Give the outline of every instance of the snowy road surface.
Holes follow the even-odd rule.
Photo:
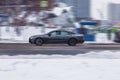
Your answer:
[[[120,60],[118,59],[0,59],[0,79],[3,80],[120,80]]]
[[[111,50],[99,51],[98,50],[94,51],[87,51],[84,50],[80,52],[79,50],[78,52],[76,51],[77,52],[73,51],[70,53],[72,54],[68,53],[66,52],[68,51],[64,51],[63,54],[56,54],[58,53],[53,51],[53,53],[49,54],[49,51],[45,51],[47,52],[47,54],[39,52],[41,53],[39,54],[38,52],[40,51],[36,52],[32,51],[34,52],[32,54],[29,50],[27,53],[25,52],[24,51],[22,55],[21,52],[18,51],[18,52],[15,53],[17,54],[13,53],[12,52],[12,51],[6,53],[2,52],[4,53],[0,53],[3,55],[0,55],[0,59],[120,59],[120,51],[115,50]]]

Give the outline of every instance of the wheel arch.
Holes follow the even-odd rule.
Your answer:
[[[44,39],[40,37],[36,37],[38,38],[35,38],[34,42],[35,44],[37,39],[41,39],[43,42],[44,44]]]
[[[75,39],[78,44],[78,40],[76,38],[72,37],[70,38],[69,38],[67,42],[69,42],[69,40],[74,39]]]

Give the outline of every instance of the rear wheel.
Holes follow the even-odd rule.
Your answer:
[[[77,39],[71,39],[68,41],[68,45],[71,46],[76,46],[77,41],[75,40]]]
[[[39,38],[38,39],[37,38],[35,42],[36,46],[42,46],[43,42],[43,40]]]

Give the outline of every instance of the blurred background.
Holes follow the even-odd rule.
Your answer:
[[[120,5],[120,1],[118,0],[99,0],[101,1],[93,0],[0,0],[0,39],[18,39],[27,40],[29,36],[36,34],[40,34],[49,32],[50,31],[57,29],[65,29],[75,31],[78,33],[80,33],[77,29],[84,25],[84,27],[90,29],[92,32],[94,29],[94,33],[92,33],[95,37],[95,33],[109,33],[109,30],[111,30],[111,33],[115,33],[118,29],[119,31],[120,23],[120,15],[119,17],[120,11],[119,12]],[[91,23],[88,22],[92,22],[92,26]]]

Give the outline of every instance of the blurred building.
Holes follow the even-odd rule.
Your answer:
[[[5,13],[10,11],[11,9],[14,13],[14,11],[18,11],[21,10],[19,11],[24,10],[31,10],[38,11],[42,9],[48,9],[52,7],[53,3],[54,0],[0,0],[0,13]]]
[[[120,22],[120,4],[114,3],[109,3],[108,8],[108,18],[113,24],[116,23]]]
[[[38,11],[42,9],[49,9],[53,6],[54,2],[62,2],[67,4],[68,5],[73,6],[73,11],[77,18],[90,18],[90,0],[0,0],[0,13],[4,13],[8,12],[6,13],[18,12],[22,10],[34,10]]]
[[[90,17],[90,4],[91,0],[54,0],[57,2],[62,2],[68,4],[69,6],[73,6],[73,10],[74,14],[78,20],[81,19],[89,19]]]
[[[55,0],[0,0],[0,14],[4,14],[7,15],[13,19],[14,19],[14,23],[17,25],[19,25],[23,24],[24,26],[24,21],[25,23],[24,18],[25,17],[29,14],[34,11],[34,12],[38,12],[42,10],[47,10],[52,8],[54,1]],[[17,17],[15,16],[21,15],[19,14],[23,11],[26,11],[27,12],[25,16],[20,20],[16,19]]]
[[[73,9],[72,9],[74,13],[74,15],[77,17],[75,18],[79,20],[82,19],[90,19],[90,0],[0,0],[0,14],[5,14],[13,18],[16,18],[17,15],[20,15],[20,12],[25,11],[27,11],[27,13],[20,22],[20,20],[18,20],[14,19],[15,23],[17,23],[17,26],[19,22],[19,25],[24,24],[25,20],[24,22],[24,17],[29,14],[33,11],[37,11],[36,12],[43,10],[48,10],[52,8],[55,2],[61,2],[65,3],[69,6],[73,6]]]

